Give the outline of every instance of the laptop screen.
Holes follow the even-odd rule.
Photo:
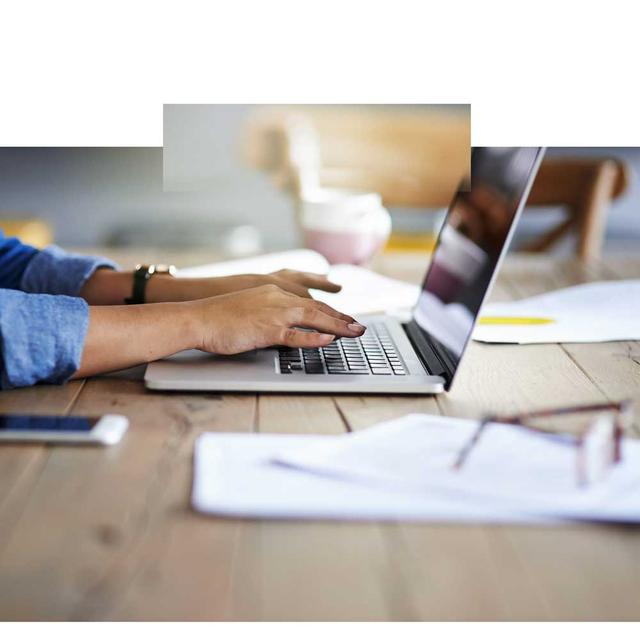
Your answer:
[[[412,319],[430,339],[444,348],[455,370],[472,332],[480,308],[490,286],[500,259],[507,246],[516,219],[523,206],[539,163],[541,148],[492,148],[473,148],[471,159],[471,178],[462,185],[454,197],[438,239]]]

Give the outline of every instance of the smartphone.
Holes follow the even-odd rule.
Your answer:
[[[0,441],[21,442],[36,442],[78,444],[113,445],[121,440],[129,425],[128,419],[124,416],[112,414],[95,417],[81,416],[14,415],[0,414]]]

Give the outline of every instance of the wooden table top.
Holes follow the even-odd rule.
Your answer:
[[[0,447],[0,619],[98,620],[597,620],[640,619],[640,529],[636,527],[583,524],[559,527],[373,523],[244,521],[201,516],[189,508],[194,438],[204,431],[336,434],[365,428],[379,421],[414,411],[476,418],[489,411],[522,411],[556,404],[597,402],[631,397],[635,401],[637,433],[640,410],[640,344],[634,342],[592,344],[518,346],[471,344],[452,392],[436,397],[295,396],[146,392],[140,380],[106,377],[0,393],[0,411],[65,414],[123,413],[131,419],[130,431],[118,446],[104,449],[25,445]],[[592,280],[640,277],[640,258],[616,258],[583,265],[571,260],[512,256],[506,262],[492,297],[503,300]],[[424,258],[383,256],[376,265],[383,272],[412,281],[420,279]],[[126,267],[144,257],[139,251],[116,255]],[[182,265],[203,259],[183,256]]]

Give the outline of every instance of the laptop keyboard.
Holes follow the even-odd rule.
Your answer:
[[[326,347],[314,349],[303,349],[284,347],[279,347],[279,366],[281,374],[291,374],[297,372],[314,375],[323,374],[358,375],[406,375],[407,371],[384,324],[375,324],[370,326],[364,335],[358,338],[339,338]]]

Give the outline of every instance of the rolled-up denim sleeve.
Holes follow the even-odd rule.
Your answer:
[[[50,246],[36,254],[29,262],[22,275],[20,283],[20,290],[31,293],[41,293],[73,296],[77,296],[85,283],[98,268],[107,268],[116,269],[117,265],[108,259],[99,257],[84,256],[67,252],[56,246]]]
[[[40,382],[59,384],[67,381],[79,367],[89,320],[87,303],[81,298],[62,295],[32,294],[14,290],[0,289],[0,344],[1,368],[0,385],[2,389],[27,386]]]

